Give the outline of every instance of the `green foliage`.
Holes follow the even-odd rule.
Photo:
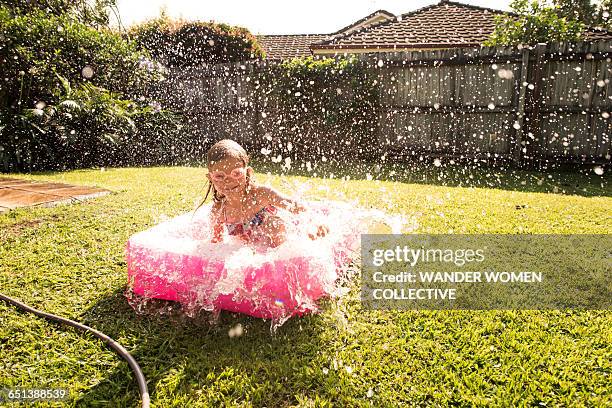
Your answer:
[[[377,124],[378,113],[377,106],[378,89],[374,78],[356,58],[342,59],[324,59],[318,60],[310,57],[292,59],[270,67],[263,77],[263,89],[270,89],[264,97],[266,105],[263,109],[279,114],[268,119],[276,122],[271,128],[281,130],[280,138],[286,142],[291,141],[296,155],[319,157],[324,156],[330,159],[338,155],[333,153],[340,148],[345,152],[363,153],[371,151],[371,137]],[[275,147],[274,143],[270,146],[273,152]],[[330,137],[320,137],[324,134]]]
[[[559,6],[550,6],[540,0],[515,0],[511,3],[511,7],[519,16],[503,15],[496,16],[496,28],[484,45],[488,46],[545,43],[555,41],[579,41],[586,27],[583,22],[569,19],[559,15]]]
[[[143,56],[132,43],[126,41],[118,34],[107,29],[97,30],[75,20],[68,15],[54,16],[38,11],[25,15],[12,16],[7,8],[0,6],[0,77],[9,79],[2,82],[3,101],[0,101],[0,107],[16,108],[20,107],[32,107],[38,101],[53,102],[48,99],[60,84],[54,72],[58,73],[67,78],[70,83],[79,83],[90,82],[95,85],[126,94],[136,93],[138,89],[159,77],[158,73],[141,67]],[[83,76],[84,67],[90,67],[93,71],[93,76],[88,79]]]
[[[42,11],[50,15],[60,16],[65,15],[69,15],[74,17],[79,21],[85,24],[97,27],[103,26],[107,26],[109,22],[109,10],[115,8],[116,10],[116,0],[4,0],[3,3],[11,9],[14,14],[27,14],[33,12]]]
[[[557,15],[562,18],[564,17],[570,20],[579,21],[587,25],[591,25],[597,22],[597,6],[590,0],[554,0],[554,5],[557,6]]]
[[[600,26],[608,29],[612,29],[612,0],[602,0],[597,10],[596,23]]]
[[[172,20],[163,13],[160,17],[132,27],[128,33],[139,45],[150,52],[154,59],[170,67],[182,67],[205,64],[213,64],[245,60],[263,57],[264,53],[254,36],[245,28],[207,22],[191,22],[179,20]]]
[[[151,145],[156,138],[177,137],[180,124],[174,115],[157,107],[147,107],[148,103],[143,96],[149,87],[162,78],[162,72],[135,45],[109,29],[96,29],[79,21],[71,14],[48,14],[33,8],[28,14],[13,14],[13,10],[0,6],[0,78],[4,79],[0,84],[0,170],[17,170],[87,166],[107,161],[120,160],[130,164],[126,151],[138,152],[143,162],[155,157],[168,161],[170,155],[156,153],[148,157],[148,152],[159,148]],[[153,131],[151,124],[162,127],[164,135],[147,137],[140,133]],[[141,145],[140,149],[130,146],[137,139]],[[172,142],[162,143],[158,146],[166,146]]]
[[[73,88],[65,78],[58,76],[63,88],[53,99],[59,102],[52,104],[46,104],[40,101],[34,109],[25,109],[14,115],[0,115],[0,127],[3,137],[0,141],[0,161],[6,170],[51,168],[56,169],[105,165],[129,159],[125,152],[131,152],[135,137],[141,131],[146,129],[145,123],[163,123],[167,129],[178,129],[178,123],[170,127],[168,122],[174,119],[171,113],[161,111],[159,107],[136,103],[129,100],[121,99],[118,95],[89,83],[80,84]],[[144,153],[155,147],[139,143],[138,150]]]

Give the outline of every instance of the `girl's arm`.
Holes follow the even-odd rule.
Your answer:
[[[262,186],[259,189],[260,196],[267,205],[272,205],[286,209],[294,213],[298,213],[306,210],[306,207],[300,202],[284,196],[271,188]],[[325,225],[316,225],[313,231],[308,233],[309,238],[313,240],[326,235],[329,231],[329,227]]]
[[[281,194],[275,190],[269,187],[262,186],[258,188],[258,194],[262,202],[272,206],[283,208],[293,213],[298,213],[307,209],[301,202],[292,199]]]

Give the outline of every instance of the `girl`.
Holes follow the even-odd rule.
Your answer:
[[[276,247],[285,241],[285,226],[282,219],[277,214],[277,208],[284,208],[296,214],[306,209],[303,205],[296,201],[283,196],[271,188],[253,184],[252,179],[253,169],[248,166],[249,157],[246,152],[239,144],[232,140],[224,139],[214,144],[207,153],[209,187],[201,207],[212,190],[213,202],[211,213],[212,219],[212,242],[222,242],[223,231],[227,229],[228,234],[238,236],[246,242],[253,242],[272,247]],[[326,226],[320,225],[307,235],[312,239],[326,235],[329,230]]]

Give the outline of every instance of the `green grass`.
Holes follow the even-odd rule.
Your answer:
[[[77,205],[15,210],[0,215],[0,291],[40,309],[84,322],[111,336],[134,354],[148,378],[153,407],[235,406],[278,407],[295,406],[457,406],[603,406],[611,404],[612,317],[608,311],[373,311],[361,309],[357,289],[337,302],[326,302],[322,314],[291,319],[271,337],[269,321],[223,312],[217,325],[209,325],[204,317],[193,319],[177,316],[136,316],[123,295],[126,282],[125,242],[133,234],[193,208],[205,188],[202,168],[162,167],[72,171],[64,173],[8,175],[30,179],[63,182],[107,188],[114,193]],[[419,224],[418,233],[612,233],[612,194],[609,175],[597,176],[592,173],[558,173],[441,167],[433,170],[422,167],[376,169],[361,167],[335,171],[334,178],[307,178],[308,172],[298,170],[284,177],[259,173],[258,179],[289,193],[298,183],[310,184],[307,197],[355,199],[365,206],[383,208],[390,212],[414,216]],[[57,326],[0,303],[0,387],[64,387],[70,389],[70,406],[137,406],[139,399],[136,384],[127,364],[92,336]],[[245,329],[243,336],[230,338],[227,331],[239,322]],[[319,174],[329,174],[330,169],[319,169]],[[261,164],[259,169],[274,170]]]

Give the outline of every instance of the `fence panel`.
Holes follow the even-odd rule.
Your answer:
[[[371,75],[377,78],[380,96],[378,102],[379,121],[371,139],[383,145],[388,153],[400,156],[420,154],[440,156],[513,158],[518,164],[524,160],[610,161],[612,126],[610,122],[612,107],[612,42],[539,45],[532,49],[513,47],[487,47],[468,49],[361,54],[357,56]],[[292,129],[277,129],[276,119],[283,115],[279,110],[279,105],[262,85],[261,76],[270,68],[267,62],[249,61],[198,67],[185,72],[172,72],[165,91],[176,106],[191,114],[202,132],[208,132],[212,138],[231,137],[249,145],[260,141],[292,137]],[[296,136],[315,146],[319,140],[329,144],[330,135],[317,133]],[[352,90],[348,82],[330,85],[330,89],[343,89],[342,96],[351,95]],[[337,152],[342,153],[342,143],[338,142]]]

